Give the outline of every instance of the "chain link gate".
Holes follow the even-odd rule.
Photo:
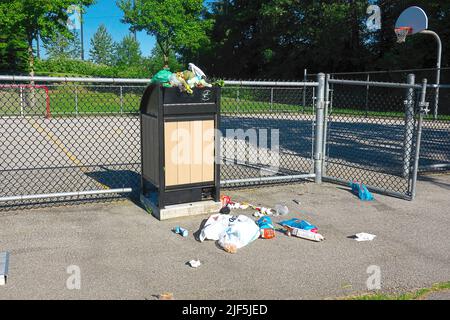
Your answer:
[[[227,81],[222,91],[221,118],[222,142],[221,146],[222,160],[222,173],[221,182],[223,186],[238,187],[251,185],[286,182],[315,177],[313,165],[313,155],[315,123],[315,96],[317,83],[313,82],[302,83],[288,82]]]
[[[80,201],[115,199],[119,196],[138,198],[140,182],[140,134],[139,111],[140,101],[148,80],[127,79],[46,78],[10,77],[0,76],[0,139],[1,143],[0,168],[0,210],[18,207],[36,207]],[[313,159],[315,92],[318,83],[270,82],[239,82],[227,81],[223,92],[221,125],[223,133],[222,141],[223,159],[222,181],[224,186],[243,186],[295,180],[314,177]],[[271,161],[270,154],[274,146],[279,155],[275,162]]]
[[[415,84],[415,75],[409,75],[407,84],[363,81],[328,79],[327,84],[328,109],[325,128],[326,138],[324,151],[325,157],[323,172],[325,180],[343,184],[347,184],[351,181],[356,180],[365,184],[373,191],[409,200],[414,199],[418,166],[423,117],[427,110],[426,97],[426,79],[422,85]]]

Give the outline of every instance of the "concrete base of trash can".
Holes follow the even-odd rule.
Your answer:
[[[218,213],[222,207],[221,202],[208,201],[204,201],[189,203],[174,205],[167,206],[163,209],[159,209],[155,203],[148,198],[141,194],[141,202],[147,211],[154,216],[159,220],[165,220],[182,217],[211,214]]]

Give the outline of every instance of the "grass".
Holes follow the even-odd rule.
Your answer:
[[[381,293],[371,294],[366,294],[358,296],[352,296],[345,299],[348,300],[418,300],[424,298],[428,295],[432,293],[448,290],[450,290],[450,282],[446,282],[440,283],[435,284],[431,287],[417,290],[410,292],[399,294],[385,294]]]

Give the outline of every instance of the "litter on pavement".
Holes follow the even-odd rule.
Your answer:
[[[260,237],[264,239],[271,239],[275,237],[275,229],[273,225],[272,221],[270,217],[262,217],[256,222],[260,229]]]
[[[248,203],[241,203],[232,201],[229,196],[221,196],[222,211],[229,212],[223,208],[236,209],[240,209],[245,210],[250,208],[256,211],[253,216],[258,218],[264,216],[273,216],[286,215],[290,212],[287,206],[281,204],[277,204],[274,209],[258,206]]]
[[[377,236],[375,235],[374,235],[366,233],[357,233],[359,234],[355,234],[354,238],[355,240],[360,242],[363,241],[372,241]]]
[[[174,296],[173,293],[162,293],[164,294],[160,294],[158,298],[160,299],[158,300],[174,300]]]
[[[209,218],[200,233],[199,239],[202,243],[205,240],[213,240],[218,241],[219,246],[229,253],[236,253],[238,249],[242,248],[260,237],[260,230],[257,224],[253,220],[246,216],[242,215],[237,216],[216,214]]]
[[[307,221],[294,218],[292,219],[280,222],[280,225],[282,225],[286,231],[287,236],[295,236],[301,238],[318,242],[323,241],[324,237],[318,233],[318,228]]]
[[[362,183],[360,183],[355,180],[352,182],[350,182],[350,186],[352,190],[352,194],[353,193],[358,196],[360,200],[365,201],[371,201],[374,199],[372,194],[369,191],[366,186]]]
[[[321,234],[312,232],[307,230],[285,226],[287,236],[294,236],[305,239],[313,241],[319,242],[324,240],[324,238]]]
[[[276,215],[285,215],[289,214],[289,210],[287,206],[281,204],[277,204],[276,206],[275,204],[275,209]]]
[[[318,232],[318,228],[307,221],[298,219],[296,218],[292,218],[294,219],[287,220],[280,222],[280,225],[295,228],[313,232],[313,233],[317,233]]]
[[[174,233],[182,235],[184,237],[188,237],[188,230],[185,229],[178,226],[171,230],[174,232]]]
[[[187,263],[193,268],[197,268],[201,266],[201,262],[198,260],[192,260]]]

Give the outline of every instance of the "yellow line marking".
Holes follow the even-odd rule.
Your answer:
[[[39,133],[45,138],[52,143],[64,153],[71,162],[77,166],[82,173],[87,174],[89,171],[84,167],[82,162],[63,144],[63,142],[50,131],[44,128],[38,124],[35,120],[31,118],[27,118],[28,123]],[[111,188],[99,182],[94,180],[97,185],[101,188],[106,190]]]

